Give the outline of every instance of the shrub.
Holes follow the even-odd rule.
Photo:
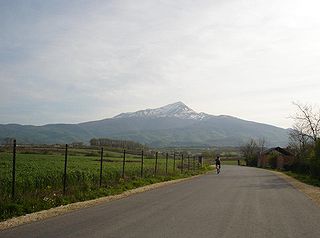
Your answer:
[[[278,154],[274,152],[273,152],[269,154],[268,157],[268,163],[272,169],[275,169],[277,166],[277,162]]]
[[[248,157],[245,159],[247,166],[249,166],[256,167],[257,165],[258,160],[258,156],[251,156],[253,157]]]
[[[296,159],[290,167],[289,169],[296,173],[310,175],[310,164],[309,160],[303,159]]]
[[[315,144],[314,151],[314,158],[318,160],[320,160],[320,139],[318,139]]]
[[[310,166],[310,175],[315,178],[318,179],[320,179],[320,159],[313,159],[312,161],[311,159]]]

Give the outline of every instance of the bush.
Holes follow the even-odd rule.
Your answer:
[[[289,168],[289,170],[290,170],[296,173],[310,175],[310,162],[308,160],[296,159],[293,163]]]
[[[251,156],[253,157],[249,157],[245,159],[247,167],[248,166],[257,167],[258,157],[259,156]]]
[[[268,155],[268,163],[272,169],[275,169],[277,166],[277,160],[278,156],[277,153],[273,153],[275,152],[271,153]]]
[[[315,144],[314,153],[314,158],[318,160],[320,160],[320,140],[319,138]]]
[[[318,159],[313,159],[312,161],[311,159],[310,166],[310,175],[315,178],[318,179],[320,179],[320,160]]]

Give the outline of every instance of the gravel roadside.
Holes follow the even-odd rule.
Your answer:
[[[299,181],[298,180],[283,173],[276,171],[270,171],[286,181],[294,187],[305,194],[314,202],[319,206],[320,206],[320,187],[309,185]]]

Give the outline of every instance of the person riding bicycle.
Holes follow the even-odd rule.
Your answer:
[[[221,161],[219,156],[218,155],[216,159],[215,160],[215,161],[217,172],[218,175],[220,173],[221,165]]]

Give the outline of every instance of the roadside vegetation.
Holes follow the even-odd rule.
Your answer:
[[[143,163],[143,168],[141,171],[141,151],[126,151],[125,162],[123,164],[123,153],[120,149],[111,150],[105,149],[103,153],[102,166],[101,171],[101,152],[100,148],[72,148],[68,149],[67,166],[66,186],[64,192],[63,185],[64,179],[65,149],[59,146],[51,147],[26,147],[18,146],[16,156],[15,189],[14,198],[12,194],[12,182],[13,162],[12,147],[2,147],[0,154],[0,220],[4,220],[9,218],[74,202],[87,200],[110,195],[118,194],[124,191],[146,185],[159,182],[182,178],[203,173],[211,169],[206,160],[202,165],[197,158],[185,155],[183,164],[181,154],[176,154],[174,161],[172,154],[168,154],[168,161],[166,164],[166,153],[159,153],[156,160],[156,153],[151,151],[145,151]]]
[[[297,108],[297,113],[293,116],[294,124],[289,136],[289,146],[286,148],[294,157],[293,161],[285,165],[283,169],[285,173],[305,183],[317,186],[320,186],[320,109],[319,107],[306,104],[294,103]],[[263,139],[258,141],[251,139],[250,141],[241,147],[241,151],[249,166],[258,166],[258,159],[264,149]],[[277,155],[271,152],[268,156],[268,162],[269,168],[274,169],[276,168],[276,163]]]

